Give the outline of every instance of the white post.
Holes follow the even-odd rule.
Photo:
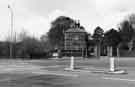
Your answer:
[[[110,72],[108,73],[117,74],[123,74],[128,73],[124,70],[117,70],[116,72],[115,67],[116,67],[115,64],[115,59],[116,58],[112,57],[112,46],[110,49],[110,54],[109,52],[110,56],[109,54],[110,60],[110,71],[109,69]]]
[[[74,67],[74,58],[75,57],[71,56],[70,66],[70,70],[71,68],[73,71]]]
[[[112,57],[112,53],[113,51],[111,46],[110,49],[110,71],[113,72],[115,71],[115,66],[114,61],[114,57]]]
[[[114,57],[111,57],[110,60],[110,71],[113,72],[115,71],[115,66],[114,61]]]

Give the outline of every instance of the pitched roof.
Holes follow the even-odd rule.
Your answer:
[[[84,33],[87,32],[83,29],[77,28],[71,28],[67,30],[66,33],[73,32],[80,33],[80,32]]]

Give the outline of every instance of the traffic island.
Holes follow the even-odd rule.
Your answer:
[[[113,70],[115,71],[110,71],[104,73],[106,74],[128,74],[126,70]]]
[[[64,69],[66,71],[81,72],[82,71],[89,72],[91,71],[89,71],[85,70],[81,68],[75,67],[75,63],[74,60],[76,59],[72,56],[71,55],[70,62],[70,66],[69,67]]]
[[[116,69],[116,67],[115,62],[114,64],[115,58],[114,57],[110,57],[110,66],[109,70],[99,69],[87,69],[79,68],[75,67],[74,61],[74,57],[72,56],[70,59],[70,66],[69,67],[64,69],[66,71],[79,72],[84,72],[95,73],[108,74],[128,74],[126,70]]]
[[[111,74],[127,74],[127,71],[125,70],[116,69],[115,62],[114,64],[115,58],[114,57],[110,57],[110,70],[107,72],[104,73]]]
[[[75,67],[74,62],[74,58],[73,55],[70,59],[70,67],[69,68],[65,68],[64,70],[69,71],[74,71]]]

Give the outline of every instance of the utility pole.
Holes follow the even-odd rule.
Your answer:
[[[12,58],[13,57],[12,52],[13,54],[12,50],[13,52],[13,44],[12,46],[13,40],[13,22],[14,22],[13,18],[14,16],[12,7],[9,5],[8,6],[10,13],[10,48],[9,46],[10,50],[9,49],[10,53],[9,51],[9,57]]]

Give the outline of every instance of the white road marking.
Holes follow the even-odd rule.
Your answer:
[[[43,68],[50,68],[61,67],[58,65],[54,65],[56,66],[46,66]]]
[[[106,77],[102,77],[102,79],[111,80],[115,80],[126,81],[131,82],[135,82],[135,79],[126,79],[116,78]]]
[[[74,77],[78,77],[78,75],[77,74],[73,74],[63,73],[56,72],[58,73],[54,72],[51,72],[47,70],[43,71],[34,71],[31,73],[35,74],[39,74],[48,75],[56,75],[61,76]]]
[[[4,78],[6,79],[1,79],[0,82],[6,81],[10,81],[12,79],[10,78]]]

